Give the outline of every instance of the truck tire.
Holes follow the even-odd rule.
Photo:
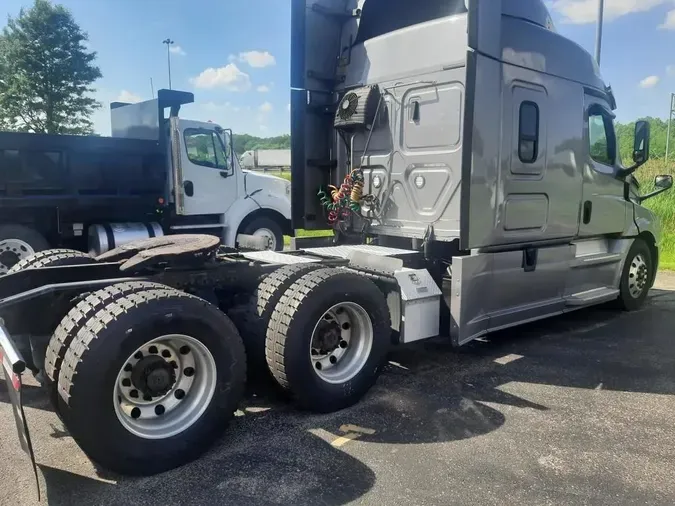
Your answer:
[[[96,260],[87,254],[79,251],[67,249],[51,249],[36,253],[31,256],[24,259],[15,264],[7,273],[10,274],[20,271],[33,268],[78,265],[83,265],[96,263]]]
[[[319,268],[318,264],[307,263],[288,265],[280,268],[263,278],[246,306],[232,312],[232,319],[242,335],[246,351],[249,371],[268,371],[265,355],[265,343],[267,329],[273,312],[282,296],[291,285],[305,274]]]
[[[158,283],[141,281],[114,284],[89,294],[72,308],[61,321],[50,339],[45,358],[45,373],[55,392],[62,361],[69,346],[77,334],[91,317],[106,306],[115,302],[120,299],[136,292],[154,289],[163,289],[167,287]]]
[[[263,235],[269,237],[272,244],[271,250],[282,251],[284,246],[283,237],[283,231],[281,225],[273,219],[268,217],[263,216],[254,219],[243,228],[242,233],[248,235],[259,236]]]
[[[644,303],[649,291],[651,280],[653,276],[653,261],[648,245],[640,238],[636,238],[629,251],[623,269],[620,284],[620,294],[617,301],[620,308],[626,311],[633,311],[639,309]]]
[[[48,249],[49,245],[47,241],[40,233],[33,229],[22,225],[2,225],[0,228],[0,274],[5,274],[14,266],[19,262],[33,255],[38,252]]]
[[[68,430],[85,453],[103,468],[125,475],[151,475],[178,467],[198,457],[218,438],[236,409],[243,394],[246,373],[245,354],[241,339],[230,319],[218,309],[204,300],[167,287],[140,291],[119,298],[103,307],[84,322],[66,352],[58,379],[59,404]]]
[[[389,311],[383,294],[372,281],[358,274],[341,269],[321,269],[306,274],[294,283],[281,297],[272,314],[266,337],[266,357],[269,369],[278,383],[290,392],[302,407],[319,412],[330,412],[346,408],[361,399],[377,380],[389,350],[391,330]]]

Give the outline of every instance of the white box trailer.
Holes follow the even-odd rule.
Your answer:
[[[291,165],[291,153],[290,149],[256,149],[244,152],[240,159],[243,168],[251,170],[278,169],[288,169]]]
[[[633,165],[625,167],[619,158],[613,123],[614,98],[589,53],[555,32],[542,0],[487,0],[410,2],[406,0],[292,0],[292,211],[295,228],[335,229],[330,245],[312,247],[297,240],[294,251],[262,251],[255,237],[241,237],[239,250],[218,248],[218,238],[194,235],[156,238],[129,244],[94,258],[75,252],[49,251],[36,255],[0,281],[0,348],[20,434],[31,458],[27,421],[21,405],[21,376],[28,368],[42,380],[70,433],[87,454],[101,466],[124,474],[150,474],[173,468],[201,454],[225,427],[242,395],[247,374],[270,374],[301,407],[325,413],[355,404],[376,381],[391,347],[440,335],[457,347],[494,330],[613,300],[626,311],[641,307],[657,271],[660,237],[658,219],[640,203],[672,186],[672,176],[658,176],[652,194],[640,196],[635,173],[649,156],[649,124],[636,124]]]

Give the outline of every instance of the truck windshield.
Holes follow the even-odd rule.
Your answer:
[[[445,17],[468,12],[464,0],[424,0],[416,2],[409,0],[366,0],[362,10],[358,34],[355,43],[361,43],[376,37],[407,27]]]

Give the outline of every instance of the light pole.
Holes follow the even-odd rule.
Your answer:
[[[666,146],[665,161],[668,162],[669,154],[669,148],[671,132],[671,125],[673,118],[675,114],[675,93],[671,93],[670,101],[669,114],[668,126],[667,131],[667,137]]]
[[[598,0],[599,3],[598,8],[598,21],[596,34],[596,38],[595,57],[598,67],[600,66],[601,57],[602,35],[603,26],[604,8],[604,0]]]
[[[165,39],[162,43],[167,45],[167,56],[168,70],[169,88],[171,91],[172,87],[171,82],[171,77],[170,48],[173,43],[174,45],[174,41],[169,38]]]

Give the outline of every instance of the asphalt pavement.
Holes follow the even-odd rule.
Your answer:
[[[635,313],[621,313],[607,307],[584,310],[495,334],[455,352],[441,339],[394,350],[387,369],[372,392],[358,406],[326,416],[301,413],[266,387],[251,387],[244,404],[223,438],[202,458],[177,470],[153,477],[132,480],[97,471],[68,435],[39,388],[28,386],[24,396],[39,469],[43,504],[58,505],[230,505],[337,505],[348,504],[399,505],[476,505],[675,504],[675,345],[675,274],[661,274],[645,308]],[[11,409],[4,382],[0,386],[0,505],[36,505],[34,478],[16,437]]]

